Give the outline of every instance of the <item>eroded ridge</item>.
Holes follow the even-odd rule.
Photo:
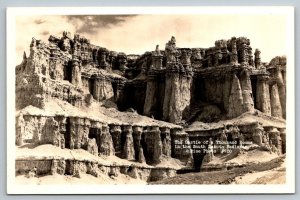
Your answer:
[[[213,163],[215,156],[221,153],[229,154],[233,151],[225,151],[227,143],[234,141],[241,151],[253,146],[279,155],[285,153],[286,81],[286,58],[278,55],[268,63],[261,62],[260,49],[252,50],[249,39],[244,37],[233,37],[228,40],[217,40],[214,47],[206,48],[180,48],[176,46],[176,39],[172,36],[162,51],[157,44],[155,51],[149,51],[141,55],[128,55],[91,44],[89,40],[77,34],[73,38],[69,32],[64,32],[62,37],[50,36],[48,43],[33,38],[30,47],[30,56],[24,54],[22,63],[16,67],[16,143],[17,147],[16,172],[22,174],[38,165],[37,174],[57,173],[80,176],[79,173],[87,173],[98,177],[101,173],[110,176],[122,173],[131,177],[147,181],[159,180],[175,175],[177,170],[200,170],[223,169],[226,161],[221,159],[220,163]],[[55,156],[44,151],[38,154],[34,150],[43,146],[57,151]],[[77,150],[88,155],[85,160],[79,157],[66,156]],[[224,146],[223,150],[215,148],[218,143]],[[203,143],[201,152],[196,149]]]

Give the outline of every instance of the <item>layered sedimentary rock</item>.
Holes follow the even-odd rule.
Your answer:
[[[279,155],[285,152],[284,142],[285,138],[285,128],[283,128],[284,123],[279,123],[278,126],[263,124],[258,121],[254,122],[232,123],[227,123],[222,126],[212,128],[208,129],[197,129],[189,128],[185,130],[189,135],[189,139],[191,143],[197,145],[191,145],[192,151],[193,152],[194,166],[195,170],[203,171],[212,170],[217,170],[217,168],[227,168],[223,165],[208,164],[215,159],[212,157],[216,154],[217,155],[221,155],[222,157],[227,154],[228,155],[233,151],[237,150],[236,147],[231,148],[229,144],[225,143],[224,147],[220,149],[218,146],[220,146],[221,142],[232,142],[233,146],[247,147],[251,146],[258,149],[272,153],[276,153]],[[212,141],[210,142],[216,146],[212,146],[213,153],[209,156],[209,145],[205,143],[208,141]],[[198,149],[202,144],[206,152],[201,151],[204,149]]]
[[[96,101],[113,99],[122,111],[131,108],[136,109],[141,114],[172,122],[179,122],[191,114],[190,107],[200,103],[210,103],[216,105],[221,110],[223,115],[234,117],[230,112],[229,108],[232,101],[229,101],[230,93],[237,83],[232,77],[236,74],[241,86],[243,98],[243,112],[252,112],[255,108],[269,115],[267,85],[277,84],[282,112],[282,117],[285,117],[285,68],[286,62],[285,57],[275,57],[267,66],[261,62],[260,50],[256,49],[253,57],[249,39],[244,37],[234,38],[227,40],[219,40],[215,42],[215,46],[207,49],[196,48],[192,49],[176,47],[176,40],[173,36],[162,52],[157,45],[156,50],[139,56],[133,56],[115,52],[90,44],[89,40],[76,34],[73,39],[67,31],[61,38],[53,36],[49,37],[49,45],[35,39],[32,40],[30,55],[28,59],[24,54],[24,61],[16,68],[17,78],[23,82],[17,85],[17,107],[21,108],[31,105],[42,108],[48,99],[57,98],[67,101],[76,106],[82,106],[86,94],[91,94]],[[26,93],[34,93],[28,98],[18,98]],[[270,78],[262,83],[261,77]],[[263,92],[266,97],[260,97]]]
[[[148,182],[161,180],[165,178],[172,177],[176,175],[176,169],[170,168],[166,168],[160,167],[160,168],[137,166],[139,165],[105,165],[98,162],[92,161],[76,160],[66,159],[49,159],[45,160],[33,159],[17,159],[16,162],[16,172],[18,175],[25,174],[30,170],[35,167],[37,167],[36,176],[49,175],[53,175],[57,174],[62,175],[70,175],[75,177],[80,178],[82,174],[89,174],[95,177],[105,176],[110,177],[116,177],[120,175],[120,174],[127,175],[132,178]]]
[[[181,124],[186,126],[195,121],[212,122],[239,117],[245,113],[253,114],[256,109],[272,119],[281,120],[286,117],[286,57],[276,57],[268,64],[261,62],[261,52],[256,48],[254,55],[248,37],[233,37],[228,40],[217,40],[212,48],[177,48],[175,36],[168,41],[164,50],[160,50],[158,44],[154,51],[146,52],[142,55],[128,55],[91,44],[89,40],[77,34],[72,38],[70,33],[64,32],[62,37],[50,36],[48,44],[33,38],[30,47],[30,53],[28,57],[24,54],[22,63],[16,67],[16,122],[16,145],[23,145],[24,143],[51,144],[59,148],[74,149],[83,149],[96,156],[116,156],[127,161],[154,166],[165,164],[165,160],[178,159],[184,166],[199,168],[205,155],[192,153],[192,147],[176,148],[176,143],[194,141],[198,139],[214,141],[223,134],[223,140],[233,139],[237,141],[250,140],[263,148],[278,149],[278,153],[285,152],[285,127],[264,127],[259,124],[248,127],[240,126],[225,127],[219,130],[197,130],[200,134],[193,132],[185,132]],[[102,169],[112,176],[117,175],[120,170],[132,177],[138,177],[143,170],[139,168],[101,167],[95,163],[86,163],[64,160],[66,161],[54,161],[52,174],[66,172],[80,177],[80,171],[97,176]],[[129,117],[137,120],[123,118],[119,120],[107,119],[108,114],[102,113],[101,108],[114,108],[113,112],[133,113]],[[161,169],[158,167],[151,171],[152,180],[156,180]],[[56,102],[59,108],[55,112],[51,112],[52,101]],[[161,176],[171,176],[173,171],[164,170]],[[142,114],[149,117],[145,123]],[[173,123],[165,125],[160,120]]]

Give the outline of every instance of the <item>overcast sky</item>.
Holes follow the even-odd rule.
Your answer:
[[[84,15],[60,16],[27,16],[17,17],[16,28],[16,37],[18,63],[21,62],[23,52],[29,53],[29,47],[32,37],[42,40],[46,42],[51,34],[60,37],[64,30],[71,32],[72,36],[76,33],[80,34],[91,40],[91,43],[116,51],[128,54],[141,54],[155,49],[156,44],[159,44],[161,49],[164,49],[166,43],[173,35],[176,38],[178,47],[203,47],[205,48],[213,46],[215,41],[221,39],[228,39],[234,36],[245,36],[249,38],[254,52],[255,48],[259,48],[261,51],[262,61],[267,62],[272,58],[278,55],[286,55],[287,50],[286,45],[286,39],[287,35],[286,28],[286,19],[284,15],[265,14],[261,15],[209,15],[204,15],[98,15],[88,16]]]

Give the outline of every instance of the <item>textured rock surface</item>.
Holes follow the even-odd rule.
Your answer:
[[[164,50],[160,50],[158,45],[154,51],[147,52],[142,55],[128,55],[91,44],[89,40],[77,34],[72,38],[70,33],[64,32],[61,38],[50,35],[49,44],[33,38],[30,47],[30,56],[24,55],[22,63],[16,67],[16,146],[31,143],[35,145],[51,144],[65,150],[86,151],[98,158],[118,156],[117,161],[128,162],[147,166],[148,168],[137,167],[133,165],[124,166],[118,165],[105,166],[100,163],[75,160],[53,160],[51,166],[47,160],[40,173],[67,174],[78,177],[85,173],[98,177],[102,172],[110,177],[117,177],[120,173],[143,180],[157,180],[175,175],[174,169],[164,167],[178,162],[187,167],[200,166],[203,158],[211,161],[208,155],[192,153],[191,148],[175,148],[176,141],[215,140],[220,137],[220,133],[224,133],[227,140],[242,141],[251,141],[270,151],[285,152],[285,127],[254,125],[224,125],[222,121],[244,116],[246,112],[253,115],[255,109],[260,110],[266,120],[279,120],[284,121],[286,109],[286,57],[276,57],[268,64],[262,62],[259,49],[253,54],[249,38],[242,37],[216,41],[214,46],[209,48],[177,48],[175,36],[167,42]],[[182,128],[196,122],[204,123],[217,122],[223,126],[217,129],[201,127],[187,134]],[[21,167],[27,168],[20,162]]]
[[[98,145],[97,147],[96,139],[94,138],[92,139],[88,139],[87,150],[88,152],[94,155],[98,155]]]
[[[269,86],[267,83],[267,77],[263,77],[258,77],[257,90],[256,97],[256,101],[257,109],[269,115],[271,115],[271,111],[270,98]]]
[[[243,113],[243,96],[241,87],[240,82],[236,75],[234,73],[232,83],[231,90],[229,98],[229,102],[232,102],[229,104],[228,113],[228,117],[232,118],[235,117],[236,117]]]
[[[125,142],[123,150],[123,158],[124,158],[128,160],[133,160],[135,159],[135,155],[133,139],[132,132],[132,127],[130,126],[124,126],[123,131],[125,135]]]
[[[252,90],[251,82],[249,73],[245,70],[241,72],[241,76],[240,81],[242,93],[243,99],[243,112],[241,113],[248,112],[253,112],[254,110],[254,106]]]
[[[280,99],[278,91],[278,87],[277,84],[275,84],[271,86],[270,96],[271,106],[271,112],[272,116],[277,117],[282,117],[282,110],[281,106]]]
[[[99,140],[100,140],[99,144],[99,153],[102,154],[100,155],[111,156],[115,154],[114,149],[112,138],[110,132],[109,134],[108,126],[102,126],[102,129]]]
[[[164,105],[163,110],[164,115],[163,119],[167,121],[174,122],[178,122],[183,119],[182,118],[183,112],[189,109],[190,101],[190,96],[191,78],[187,77],[184,77],[177,74],[173,74],[166,78],[171,80],[167,80],[166,85],[166,89]]]
[[[45,125],[43,129],[42,137],[41,139],[41,143],[49,143],[59,147],[61,143],[61,136],[59,132],[59,125],[57,121],[52,118],[50,118],[46,120]]]
[[[93,95],[95,99],[96,100],[100,101],[112,98],[114,95],[112,85],[110,81],[106,80],[97,79],[96,81],[95,79]]]

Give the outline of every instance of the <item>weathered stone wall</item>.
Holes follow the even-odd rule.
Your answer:
[[[18,110],[30,105],[43,109],[46,102],[55,98],[68,102],[74,106],[80,107],[85,103],[89,104],[93,101],[113,100],[121,111],[132,108],[142,114],[174,123],[181,123],[199,110],[197,106],[201,107],[203,115],[207,115],[207,110],[215,112],[212,121],[222,117],[235,118],[246,112],[254,113],[255,108],[268,115],[280,118],[285,118],[286,100],[286,80],[285,73],[286,59],[282,57],[275,57],[267,66],[261,62],[260,51],[256,50],[253,57],[249,39],[242,37],[216,41],[214,47],[208,48],[177,48],[175,36],[168,41],[164,51],[160,51],[157,45],[155,50],[140,56],[130,56],[123,53],[118,53],[90,44],[89,40],[76,35],[72,39],[69,33],[65,32],[61,38],[50,36],[48,45],[38,40],[32,39],[29,58],[25,54],[22,63],[16,67],[16,109]],[[180,160],[188,166],[192,165],[193,156],[190,149],[175,149],[175,141],[189,141],[188,135],[180,129],[163,127],[153,125],[119,124],[108,124],[104,121],[97,121],[90,119],[71,116],[37,116],[25,115],[21,114],[17,117],[16,126],[16,144],[21,146],[25,143],[46,144],[52,144],[60,148],[77,149],[84,149],[95,156],[117,156],[123,159],[154,165],[161,163],[163,159],[172,157]],[[272,148],[281,152],[285,152],[285,130],[270,129],[257,125],[257,127],[238,127],[234,134],[228,132],[228,136],[238,139],[240,133],[245,134],[243,137],[254,142],[264,148]],[[76,173],[74,169],[77,164],[72,162],[57,162],[54,166],[60,166],[59,173],[65,164],[68,173]],[[86,173],[97,174],[95,163],[85,164],[81,163],[79,168]],[[109,174],[116,174],[121,170],[128,172],[129,176],[137,177],[135,169],[125,169],[109,167]],[[219,132],[208,132],[214,140],[219,136]],[[168,176],[168,171],[161,176]],[[205,119],[200,117],[191,120],[200,119]],[[204,159],[200,156],[196,159]]]
[[[50,159],[17,159],[15,163],[16,175],[25,174],[36,168],[37,170],[36,174],[39,175],[45,175],[50,173],[51,172],[52,164],[52,160]]]
[[[145,163],[152,165],[159,164],[165,158],[169,158],[174,157],[185,161],[186,152],[172,149],[173,140],[183,139],[187,140],[187,135],[182,132],[182,128],[177,128],[174,133],[174,128],[163,127],[151,125],[147,126],[135,125],[127,125],[109,124],[85,118],[58,116],[47,116],[19,115],[17,119],[16,129],[17,133],[16,144],[21,146],[25,143],[31,143],[39,145],[44,144],[51,144],[60,148],[75,149],[83,149],[96,156],[117,156],[123,159]],[[179,136],[171,137],[171,131],[173,135],[181,134]],[[180,155],[182,153],[185,155]]]
[[[16,159],[16,175],[27,174],[35,168],[36,168],[37,172],[34,172],[36,176],[49,175],[47,174],[55,175],[53,174],[67,175],[71,175],[78,178],[83,174],[89,174],[95,177],[99,177],[105,175],[111,177],[116,177],[122,174],[130,176],[132,178],[142,180],[147,182],[156,181],[163,180],[161,179],[172,177],[176,175],[176,169],[168,168],[159,168],[145,167],[134,165],[104,165],[100,163],[92,161],[77,160],[51,159],[45,159],[41,160],[37,159],[29,159],[26,158],[22,159]]]
[[[242,145],[244,146],[253,144],[258,146],[261,150],[280,154],[285,153],[285,141],[286,137],[285,128],[270,126],[262,126],[262,124],[258,122],[254,122],[252,123],[248,123],[237,125],[231,124],[227,124],[226,126],[218,128],[208,130],[188,131],[189,139],[192,143],[191,148],[193,153],[194,165],[195,170],[203,170],[202,165],[208,163],[212,160],[207,153],[202,151],[208,149],[208,141],[211,140],[213,144],[216,144],[216,141],[236,141],[238,147],[242,142],[246,142]],[[214,154],[230,154],[226,151],[221,152],[221,149],[216,148]],[[228,149],[226,144],[223,149],[224,150]],[[201,144],[197,144],[200,140]],[[216,169],[219,167],[215,165]],[[222,166],[220,169],[223,170]],[[201,151],[198,150],[201,149]]]
[[[106,100],[118,95],[114,93],[112,83],[110,75],[108,77],[96,71],[91,73],[90,77],[85,76],[85,80],[82,81],[82,72],[85,68],[92,67],[97,67],[101,69],[109,70],[119,61],[113,62],[117,56],[90,44],[88,40],[77,35],[72,40],[69,33],[65,33],[62,38],[57,38],[51,35],[49,39],[49,44],[46,44],[39,40],[33,38],[30,47],[30,56],[27,58],[25,54],[22,63],[16,67],[16,108],[20,109],[30,105],[41,108],[45,107],[43,103],[51,98],[58,98],[67,101],[75,106],[82,106],[83,93],[92,93],[95,100]],[[18,97],[24,96],[24,94],[32,94],[26,99]],[[126,79],[123,77],[119,77],[115,76],[112,79]],[[96,79],[97,80],[90,80],[88,79]]]
[[[200,48],[194,49],[176,47],[176,40],[173,36],[167,44],[164,51],[160,51],[158,45],[154,51],[145,53],[141,56],[128,56],[123,53],[114,52],[91,44],[86,38],[76,35],[72,38],[69,32],[65,32],[61,38],[50,36],[48,45],[33,38],[29,57],[24,56],[23,62],[16,67],[17,79],[22,81],[17,83],[16,88],[17,94],[16,103],[18,109],[30,105],[43,108],[44,102],[51,98],[58,98],[67,101],[76,106],[81,106],[84,98],[82,94],[92,94],[94,99],[99,101],[113,98],[120,110],[132,108],[148,116],[172,122],[179,122],[190,114],[191,101],[196,104],[203,100],[216,106],[229,117],[235,117],[245,112],[254,112],[254,107],[269,115],[268,101],[267,86],[259,80],[256,86],[252,89],[250,76],[268,76],[265,65],[261,63],[260,52],[257,48],[253,57],[249,39],[242,37],[216,41],[215,46],[207,49]],[[285,90],[285,73],[286,57],[275,57],[266,68],[272,79],[265,84],[273,85],[276,83],[282,111],[276,111],[276,117],[285,117]],[[234,98],[230,98],[230,94],[234,88],[238,88],[236,79],[232,78],[235,73],[239,81],[243,98],[242,107],[233,112],[230,103]],[[200,88],[196,86],[191,91],[192,79],[196,79],[193,83],[197,85],[198,78],[202,82]],[[26,93],[32,93],[29,98],[19,98]],[[126,78],[133,79],[128,84]],[[113,71],[117,73],[115,75],[109,74]],[[193,72],[198,75],[192,78]],[[265,92],[265,97],[260,95]]]
[[[30,75],[26,74],[20,74],[15,77],[23,81],[16,81],[16,108],[21,109],[25,107],[31,105],[43,109],[45,106],[45,102],[49,101],[54,98],[66,101],[70,103],[75,106],[82,106],[83,94],[82,89],[65,82],[59,82],[55,80],[48,78],[42,76],[37,74]],[[23,97],[26,96],[26,98]]]

